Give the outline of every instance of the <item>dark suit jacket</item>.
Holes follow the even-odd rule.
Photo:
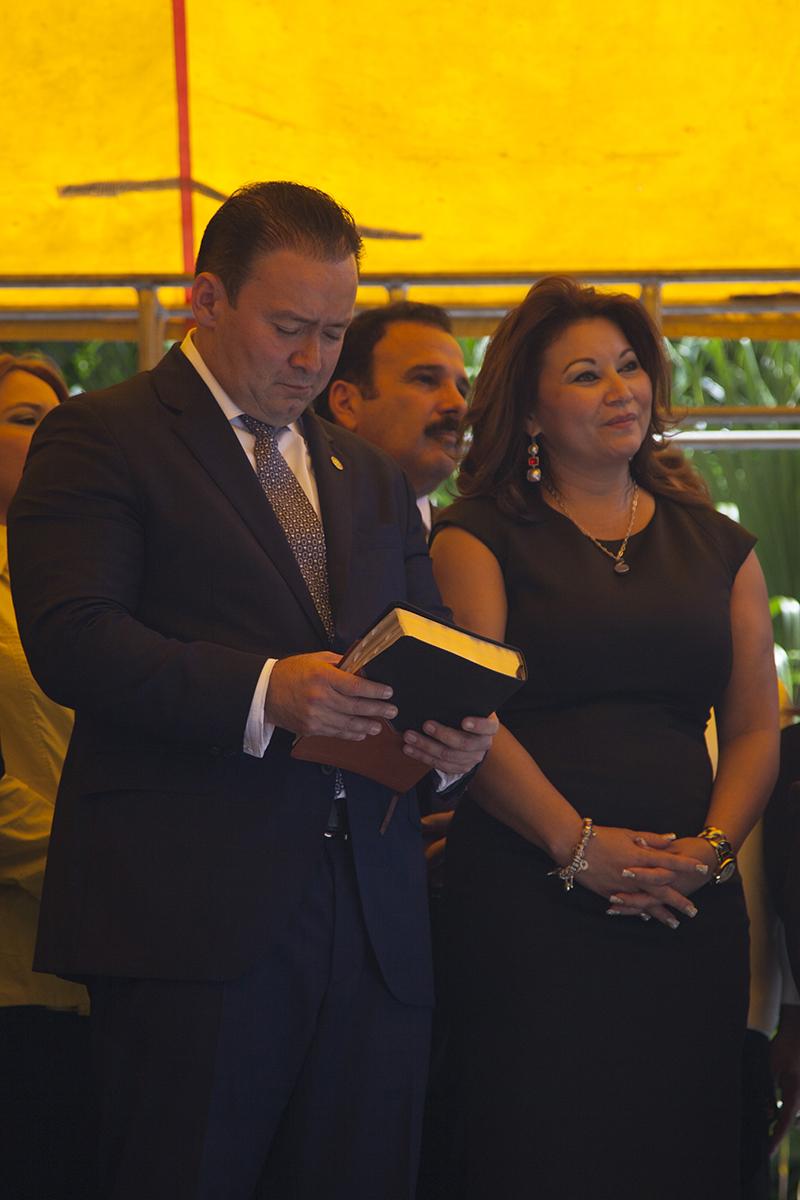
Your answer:
[[[154,370],[104,392],[71,400],[49,415],[36,434],[21,487],[9,517],[9,545],[21,636],[34,674],[48,695],[76,710],[76,723],[57,802],[36,959],[37,968],[69,975],[105,974],[179,979],[237,977],[256,963],[291,918],[321,849],[332,797],[331,770],[289,759],[290,734],[278,729],[263,760],[242,753],[243,730],[263,660],[328,648],[328,642],[288,544],[227,419],[177,346]],[[361,440],[309,413],[303,423],[319,491],[337,636],[335,649],[344,649],[390,602],[405,599],[444,615],[434,584],[415,501],[402,474],[390,459]],[[368,930],[387,985],[405,1003],[428,1003],[431,995],[424,864],[415,796],[402,798],[384,834],[379,833],[391,797],[388,790],[355,775],[345,776],[355,866]]]

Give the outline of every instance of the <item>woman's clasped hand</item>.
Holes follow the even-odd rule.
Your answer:
[[[586,853],[587,869],[579,872],[575,879],[591,891],[608,898],[610,906],[606,914],[610,916],[638,916],[644,919],[654,918],[674,930],[680,924],[675,913],[694,918],[699,910],[688,898],[710,879],[712,872],[709,857],[715,853],[702,838],[677,839],[673,833],[661,834],[610,827],[594,826],[594,836]]]

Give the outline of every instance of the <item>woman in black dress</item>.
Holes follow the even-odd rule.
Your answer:
[[[541,281],[501,324],[490,345],[468,417],[474,436],[459,479],[462,496],[442,517],[431,549],[439,585],[458,623],[525,649],[530,679],[499,715],[504,726],[454,820],[448,843],[446,957],[451,1028],[448,1109],[451,1119],[450,1194],[460,1200],[714,1200],[737,1195],[738,1082],[747,1003],[747,922],[734,856],[767,799],[776,767],[776,690],[766,590],[749,533],[714,511],[690,469],[659,457],[657,439],[669,417],[669,370],[657,331],[639,303],[554,278]],[[713,781],[703,732],[712,705],[720,730],[720,763]]]

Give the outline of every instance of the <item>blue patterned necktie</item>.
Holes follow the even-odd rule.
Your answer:
[[[255,437],[254,455],[257,475],[266,496],[284,532],[328,637],[332,639],[334,631],[329,590],[324,532],[321,521],[291,469],[281,454],[277,444],[277,429],[247,414],[241,414],[242,423]]]

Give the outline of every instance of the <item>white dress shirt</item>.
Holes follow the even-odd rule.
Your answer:
[[[432,520],[431,502],[428,495],[422,497],[418,497],[416,503],[422,521],[426,536],[430,535]]]

